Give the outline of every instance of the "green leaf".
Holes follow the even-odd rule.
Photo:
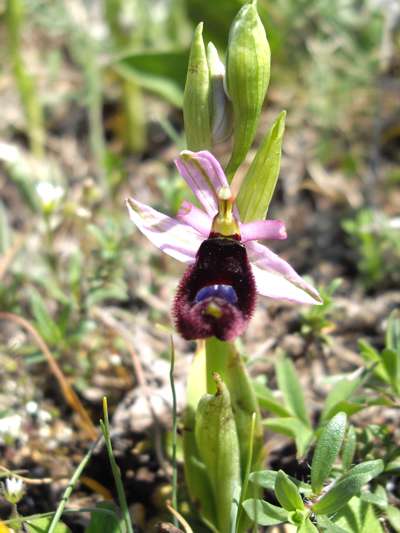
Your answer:
[[[297,533],[318,533],[318,529],[316,527],[311,521],[309,518],[306,518],[302,525],[297,529]]]
[[[323,422],[331,418],[332,414],[337,404],[347,401],[350,397],[363,382],[368,374],[364,373],[353,374],[350,378],[347,377],[337,382],[331,390],[326,398],[324,407],[321,416],[321,421]]]
[[[383,533],[382,527],[371,505],[363,501],[357,497],[353,497],[332,519],[335,525],[343,528],[350,533]]]
[[[386,333],[386,348],[390,349],[396,352],[400,355],[400,313],[398,309],[394,309],[389,316]]]
[[[400,533],[400,509],[397,508],[390,504],[386,510],[386,514],[387,518],[391,525],[397,533]]]
[[[273,470],[265,470],[261,471],[257,471],[250,473],[249,480],[253,483],[266,489],[274,490],[276,479],[278,472]],[[291,481],[297,486],[300,493],[306,494],[311,494],[312,490],[310,485],[298,480],[292,476],[288,476]]]
[[[329,421],[322,431],[318,439],[314,453],[311,468],[311,483],[314,493],[319,494],[324,484],[329,476],[333,465],[339,453],[343,442],[346,429],[347,418],[345,413],[340,412]]]
[[[126,53],[113,60],[111,67],[122,77],[127,80],[133,80],[143,88],[157,94],[175,106],[181,108],[183,103],[183,90],[185,81],[188,50],[178,50],[176,51],[169,51],[134,53]]]
[[[287,511],[304,510],[304,503],[295,484],[294,484],[282,470],[279,470],[276,477],[275,486],[275,494],[279,502]]]
[[[287,358],[280,358],[275,365],[278,384],[280,390],[284,397],[285,403],[292,413],[300,419],[307,427],[311,428],[310,418],[305,406],[305,401],[303,393],[303,389],[298,379],[295,368],[291,360]]]
[[[324,533],[352,533],[345,529],[344,529],[336,524],[333,523],[327,516],[323,515],[316,516],[317,520],[318,525]]]
[[[291,417],[285,417],[283,418],[270,418],[263,421],[263,425],[267,428],[271,430],[293,438],[295,440],[297,451],[297,458],[302,457],[305,453],[310,442],[313,436],[313,431],[297,418]]]
[[[388,377],[388,381],[391,385],[394,391],[398,393],[400,389],[400,354],[397,354],[394,350],[387,348],[382,352],[381,357],[383,366],[386,372]]]
[[[357,465],[351,469],[348,473],[341,477],[323,497],[316,503],[312,507],[313,512],[317,514],[325,514],[329,515],[335,513],[340,509],[354,496],[358,494],[363,486],[382,472],[384,465],[382,460],[372,460]]]
[[[259,525],[264,526],[269,526],[278,524],[288,521],[288,513],[284,509],[259,499],[248,499],[243,502],[243,506],[250,519],[254,521]]]
[[[355,429],[353,425],[349,425],[343,446],[342,451],[342,462],[344,470],[346,471],[350,469],[353,462],[355,452],[356,448],[356,434]]]
[[[39,292],[32,288],[30,291],[30,300],[32,313],[36,321],[39,332],[48,343],[55,345],[62,341],[62,334],[56,322],[52,318],[48,311],[45,303]]]
[[[270,389],[261,383],[253,382],[253,387],[255,391],[257,399],[261,408],[274,414],[283,417],[291,417],[291,412],[287,408],[277,401]]]
[[[388,500],[387,495],[385,489],[381,486],[379,484],[374,492],[366,491],[361,493],[360,499],[365,502],[372,504],[384,510],[388,507]]]
[[[85,528],[85,533],[119,533],[124,531],[124,520],[118,517],[118,509],[113,502],[99,502],[96,506],[96,510],[92,510],[89,525]],[[101,512],[105,510],[108,513]],[[98,508],[99,512],[95,512]]]
[[[286,111],[282,111],[265,137],[257,152],[245,177],[241,186],[237,199],[237,203],[242,222],[247,222],[264,219],[267,213],[275,188],[280,171],[281,151],[285,125]]]
[[[47,533],[47,532],[52,520],[52,517],[42,517],[38,518],[30,519],[25,519],[24,522],[26,529],[29,533]],[[64,524],[62,522],[58,522],[54,530],[54,533],[70,533],[71,530]]]

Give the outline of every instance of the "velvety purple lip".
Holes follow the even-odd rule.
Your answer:
[[[204,287],[198,291],[195,297],[194,301],[197,303],[202,301],[208,298],[220,298],[232,304],[236,304],[238,300],[238,297],[235,290],[231,285],[221,284],[215,284]]]

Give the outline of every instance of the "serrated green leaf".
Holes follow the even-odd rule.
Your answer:
[[[352,468],[348,473],[341,477],[323,497],[316,503],[312,507],[313,512],[317,514],[325,514],[330,515],[336,512],[340,509],[354,496],[358,494],[363,486],[382,472],[384,465],[382,460],[374,460],[362,463]]]
[[[310,443],[313,436],[313,431],[297,418],[291,417],[285,417],[283,418],[270,418],[263,421],[263,425],[267,428],[271,430],[293,438],[295,440],[297,451],[297,458],[302,457],[305,453]]]
[[[310,418],[305,405],[305,400],[302,387],[297,376],[295,368],[291,360],[287,358],[280,358],[275,365],[277,379],[279,388],[283,395],[286,406],[291,412],[303,422],[305,426],[311,428]]]
[[[304,503],[295,484],[294,484],[282,470],[279,470],[276,477],[275,484],[274,488],[276,497],[283,508],[289,511],[304,510]]]
[[[353,425],[349,425],[342,449],[342,462],[344,470],[346,471],[350,469],[352,465],[356,448],[356,434],[355,429]]]
[[[264,219],[267,213],[276,185],[279,176],[282,145],[285,126],[286,111],[282,111],[266,135],[260,146],[242,183],[237,199],[237,203],[242,222],[247,222]]]
[[[274,490],[276,479],[278,472],[273,470],[265,470],[261,471],[256,471],[251,473],[249,477],[250,481],[266,489]],[[312,492],[311,486],[308,484],[298,480],[292,476],[288,476],[291,481],[298,487],[299,492],[306,495]]]
[[[254,521],[259,525],[264,526],[269,526],[278,524],[288,521],[288,513],[280,507],[271,504],[265,501],[258,499],[248,499],[243,502],[243,506],[250,519]]]
[[[41,517],[39,518],[29,519],[25,519],[24,523],[28,533],[47,533],[47,532],[52,520],[52,517]],[[71,531],[64,523],[58,522],[54,530],[54,533],[70,533]]]
[[[254,382],[253,384],[254,390],[256,394],[257,399],[261,408],[266,410],[281,417],[291,417],[291,412],[287,408],[277,401],[273,394],[273,392],[264,385],[260,383]]]

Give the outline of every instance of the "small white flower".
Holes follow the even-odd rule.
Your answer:
[[[2,490],[4,498],[11,503],[15,504],[19,502],[23,496],[25,491],[24,482],[20,478],[12,477],[10,478],[6,478],[5,482],[3,485],[3,490]]]
[[[36,191],[38,195],[43,208],[45,210],[51,211],[55,208],[64,195],[64,188],[49,181],[42,181],[36,184]]]
[[[15,439],[19,437],[21,433],[22,419],[21,415],[12,415],[0,418],[0,443],[3,439],[10,438]]]

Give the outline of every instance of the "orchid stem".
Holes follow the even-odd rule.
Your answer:
[[[225,382],[226,370],[231,350],[234,349],[233,344],[225,341],[221,341],[214,337],[206,339],[206,364],[207,386],[207,392],[210,394],[215,394],[216,390],[216,385],[213,377],[214,373],[218,373],[223,381]]]

